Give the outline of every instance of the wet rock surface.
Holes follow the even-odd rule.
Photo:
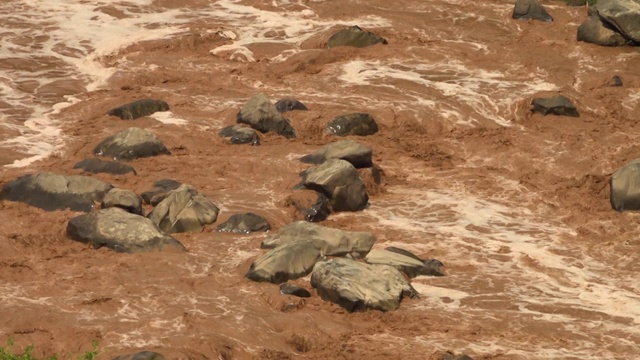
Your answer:
[[[107,173],[111,174],[120,175],[131,173],[135,175],[136,173],[135,169],[129,165],[114,161],[107,161],[97,158],[90,158],[81,161],[75,164],[73,168],[76,169],[80,169],[86,172],[93,173]]]
[[[139,128],[130,128],[119,132],[104,140],[96,146],[93,152],[97,155],[109,157],[115,160],[130,161],[139,158],[149,157],[161,155],[170,155],[171,153],[156,135],[147,130]]]
[[[156,112],[161,111],[169,111],[169,106],[166,101],[153,99],[141,99],[107,111],[107,115],[116,116],[123,120],[133,120],[142,117],[151,115]]]
[[[204,226],[214,223],[216,221],[219,211],[218,207],[203,195],[199,193],[194,187],[187,184],[181,184],[179,187],[169,192],[165,198],[149,213],[148,217],[163,231],[168,233],[191,232],[198,232],[202,230]]]
[[[287,119],[285,119],[272,103],[264,94],[261,93],[251,98],[242,108],[237,115],[237,122],[249,125],[254,129],[263,133],[274,132],[287,138],[296,138],[296,132]]]

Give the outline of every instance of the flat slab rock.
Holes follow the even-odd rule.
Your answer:
[[[328,47],[332,48],[340,46],[348,46],[362,48],[374,45],[379,43],[384,45],[389,44],[387,40],[378,36],[371,32],[365,31],[358,26],[352,26],[341,30],[331,36],[328,41]]]
[[[366,208],[368,201],[368,196],[366,187],[355,167],[347,161],[338,159],[329,159],[320,165],[307,169],[300,174],[303,180],[302,183],[304,187],[324,194],[328,197],[331,208],[334,212],[349,211],[359,211]]]
[[[377,249],[371,250],[366,256],[364,261],[370,264],[388,265],[393,267],[406,274],[410,279],[420,275],[433,276],[444,276],[444,272],[440,269],[444,266],[441,262],[435,259],[422,260],[413,254],[403,249],[391,248],[386,249]]]
[[[627,210],[640,210],[640,159],[635,159],[635,160],[619,169],[613,173],[610,179],[610,201],[613,209],[620,212]]]
[[[262,282],[269,282],[277,284],[308,275],[321,256],[320,252],[311,242],[304,240],[297,240],[282,245],[271,250],[260,257],[251,265],[246,277],[253,281]]]
[[[203,195],[199,194],[193,186],[186,184],[182,184],[177,189],[173,190],[149,213],[148,217],[152,221],[163,231],[168,233],[191,232],[198,232],[202,230],[204,226],[214,223],[216,221],[219,211],[218,207]]]
[[[73,168],[76,169],[80,169],[86,172],[93,173],[107,173],[117,175],[122,175],[130,173],[137,174],[135,170],[132,166],[128,165],[115,161],[107,161],[97,158],[90,158],[81,161],[75,164]]]
[[[532,103],[534,112],[542,113],[544,115],[554,114],[555,115],[574,117],[578,117],[579,114],[575,106],[570,99],[562,95],[545,98],[535,98]]]
[[[327,130],[332,134],[339,136],[349,136],[347,135],[365,136],[372,135],[378,132],[378,126],[372,115],[365,113],[353,113],[344,115],[338,116],[332,120],[327,124]]]
[[[233,215],[226,221],[217,226],[217,231],[221,232],[242,233],[247,233],[261,231],[268,231],[271,227],[268,221],[263,217],[253,213],[249,212],[248,213],[236,214]]]
[[[122,252],[131,253],[157,251],[186,252],[186,248],[177,240],[163,232],[150,220],[142,216],[129,213],[119,208],[114,207],[96,211],[73,218],[69,222],[66,230],[67,236],[73,240],[88,244],[96,248],[106,247],[116,252]]]
[[[169,107],[168,103],[162,100],[150,99],[148,98],[135,101],[107,111],[107,115],[116,116],[124,120],[133,120],[142,117],[151,115],[156,112],[163,111],[168,111]]]
[[[149,131],[139,128],[130,128],[121,131],[111,136],[100,143],[95,147],[94,152],[96,155],[109,157],[115,160],[131,161],[135,159],[160,155],[170,155],[170,152],[164,145],[156,135]]]
[[[353,140],[339,140],[325,146],[312,154],[304,156],[300,159],[302,162],[312,164],[320,164],[324,162],[328,159],[339,159],[347,161],[357,168],[364,168],[373,166],[372,157],[372,148]]]
[[[110,184],[87,176],[69,176],[51,173],[41,173],[25,175],[6,184],[0,191],[0,200],[5,200],[21,202],[48,211],[62,210],[68,208],[74,211],[88,212],[93,210],[95,203],[100,203],[107,192],[114,187]]]
[[[263,133],[274,132],[287,138],[296,138],[296,132],[287,119],[285,119],[282,115],[264,94],[260,93],[252,98],[245,104],[237,115],[237,122],[247,124],[254,129]]]
[[[336,258],[325,261],[318,262],[315,266],[311,275],[311,285],[315,288],[323,300],[334,302],[349,311],[362,311],[370,309],[385,311],[391,311],[399,308],[401,300],[406,297],[417,297],[417,292],[396,268],[386,265],[370,265],[343,258]]]

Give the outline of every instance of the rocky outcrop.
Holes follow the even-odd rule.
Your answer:
[[[320,259],[320,252],[313,244],[306,240],[298,240],[286,243],[266,253],[255,261],[251,266],[246,277],[254,281],[263,282],[269,282],[278,284],[307,275],[311,272],[315,263]]]
[[[552,22],[553,19],[538,0],[516,0],[516,1],[512,15],[512,18],[522,20],[537,20],[545,22]]]
[[[243,144],[260,145],[260,139],[258,133],[252,128],[241,125],[232,125],[219,130],[219,136],[223,137],[230,138],[231,144]]]
[[[372,135],[378,132],[378,126],[374,119],[370,114],[364,113],[354,113],[352,114],[342,115],[335,118],[327,124],[327,129],[329,132],[338,136],[346,136],[350,135],[365,136]]]
[[[389,43],[387,40],[374,34],[374,33],[366,31],[357,26],[352,26],[341,30],[331,36],[328,41],[328,47],[332,48],[340,46],[348,46],[360,48],[366,47],[380,43],[385,45]]]
[[[141,196],[144,202],[153,206],[157,205],[168,196],[171,191],[176,189],[182,184],[175,180],[167,179],[164,179],[154,182],[152,190],[141,193]]]
[[[609,25],[602,21],[600,17],[596,16],[590,16],[579,26],[577,34],[577,40],[604,46],[621,46],[626,44],[627,40],[620,34],[614,30]]]
[[[296,134],[294,129],[289,122],[282,115],[265,95],[260,93],[249,100],[237,115],[237,122],[247,124],[254,129],[264,133],[270,132],[274,132],[287,138],[295,138]]]
[[[159,111],[168,111],[169,107],[168,103],[162,100],[148,99],[141,99],[107,111],[107,115],[116,116],[124,120],[133,120],[141,117],[148,116]]]
[[[93,212],[75,217],[69,221],[66,232],[69,237],[73,240],[88,244],[96,248],[106,247],[117,252],[128,252],[126,253],[157,251],[167,251],[182,252],[186,251],[185,247],[177,240],[163,232],[150,220],[142,216],[129,213],[119,208],[114,207]]]
[[[372,149],[368,146],[352,140],[340,140],[325,146],[319,150],[312,154],[304,156],[300,159],[302,162],[312,164],[320,164],[329,159],[339,159],[347,161],[357,168],[373,167],[372,158]]]
[[[308,109],[304,104],[297,100],[289,98],[285,98],[280,100],[276,102],[275,106],[278,111],[282,113],[295,110],[308,110]]]
[[[326,256],[341,256],[349,254],[355,254],[359,257],[366,255],[370,250],[375,242],[375,238],[373,234],[366,232],[358,232],[342,230],[323,226],[303,221],[296,221],[279,229],[277,234],[270,236],[263,241],[261,245],[262,248],[275,248],[296,241],[304,241],[311,242],[319,250],[321,255]]]
[[[613,173],[610,180],[610,201],[613,209],[620,212],[627,210],[640,210],[640,159],[636,159]]]
[[[143,215],[142,200],[137,194],[132,191],[124,189],[113,188],[105,195],[103,199],[101,204],[101,208],[117,207],[122,209],[133,214],[139,215]]]
[[[97,158],[90,158],[81,161],[75,164],[73,168],[76,169],[80,169],[86,172],[93,173],[107,173],[117,175],[122,175],[130,173],[137,174],[133,167],[119,162],[111,161],[105,161],[101,159]]]
[[[299,286],[287,283],[284,283],[280,285],[280,293],[286,295],[291,295],[304,298],[308,298],[312,296],[311,295],[309,291]]]
[[[143,351],[138,353],[123,355],[119,356],[112,359],[113,360],[166,360],[166,358],[162,355],[158,353],[150,351]]]
[[[217,226],[217,231],[222,232],[243,233],[247,233],[259,231],[268,231],[271,227],[268,221],[265,218],[250,212],[249,213],[237,214],[232,215],[228,220]]]
[[[191,185],[183,184],[176,189],[171,191],[151,212],[148,216],[161,230],[168,233],[191,232],[198,232],[202,230],[204,226],[215,222],[219,212],[219,208],[203,195],[199,194]]]
[[[315,266],[311,275],[311,285],[315,288],[322,299],[333,302],[350,311],[361,311],[369,309],[374,309],[384,311],[389,311],[398,309],[403,298],[417,296],[417,292],[396,268],[385,265],[370,265],[347,259],[335,258],[325,261],[318,262]]]
[[[640,43],[640,0],[599,0],[595,6],[598,16],[605,22],[615,29],[624,37],[635,43]]]
[[[433,276],[443,276],[445,275],[441,268],[445,266],[440,261],[433,259],[422,260],[413,254],[405,250],[396,248],[388,248],[384,250],[380,249],[375,249],[370,251],[365,258],[365,261],[370,264],[389,265],[406,274],[410,279],[420,275]]]
[[[105,195],[113,186],[105,182],[85,176],[68,176],[50,173],[35,174],[25,175],[6,184],[0,191],[0,200],[18,201],[49,211],[68,209],[75,211],[82,211],[87,212],[91,211],[96,203],[100,203]]]
[[[368,196],[366,188],[355,167],[345,160],[333,159],[329,159],[322,164],[306,170],[301,173],[302,183],[305,188],[314,190],[327,196],[332,210],[336,212],[345,211],[356,211],[363,210],[366,206],[368,202]]]
[[[566,97],[562,95],[552,97],[548,98],[535,98],[532,103],[534,112],[542,113],[544,115],[552,114],[557,115],[574,117],[578,117],[579,114],[574,104]]]
[[[94,150],[95,155],[110,157],[115,160],[129,161],[134,159],[161,155],[168,155],[172,153],[168,150],[156,135],[149,131],[138,128],[130,128],[119,132],[98,144]]]

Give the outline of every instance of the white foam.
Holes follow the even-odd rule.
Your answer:
[[[164,124],[175,125],[185,125],[189,122],[188,121],[184,119],[178,117],[170,111],[164,111],[160,112],[157,112],[149,116],[152,118]]]

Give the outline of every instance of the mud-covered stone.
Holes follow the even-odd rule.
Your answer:
[[[76,169],[80,169],[86,172],[93,173],[107,173],[117,175],[122,175],[130,173],[137,174],[135,170],[132,166],[115,161],[107,161],[97,158],[90,158],[81,161],[75,164],[73,168]]]
[[[106,139],[96,146],[93,152],[97,155],[109,157],[115,160],[129,161],[134,159],[161,155],[170,155],[170,152],[155,134],[147,130],[139,128],[128,128],[117,133]]]
[[[254,129],[263,133],[274,132],[287,138],[295,138],[296,134],[294,129],[289,122],[282,115],[264,94],[260,93],[249,100],[237,115],[237,122],[247,124]]]
[[[384,45],[389,44],[387,40],[374,34],[373,32],[365,31],[358,26],[352,26],[341,30],[331,36],[328,41],[328,47],[332,48],[340,46],[348,46],[362,48],[374,45],[379,43]]]
[[[107,115],[116,116],[124,120],[133,120],[142,117],[151,115],[156,112],[163,111],[168,111],[169,107],[168,103],[162,100],[150,99],[148,98],[135,101],[107,111]]]
[[[338,116],[332,120],[327,124],[327,129],[329,132],[338,136],[349,136],[347,135],[365,136],[372,135],[378,132],[378,126],[372,115],[365,113],[353,113],[344,115]]]
[[[291,195],[287,196],[284,200],[283,206],[289,208],[293,208],[293,218],[296,220],[303,220],[311,222],[319,222],[327,219],[331,212],[329,205],[329,198],[325,195],[316,191],[307,189],[295,189]]]
[[[192,232],[198,232],[202,230],[204,226],[214,223],[216,221],[219,211],[218,207],[203,195],[199,194],[193,186],[185,184],[181,184],[177,189],[171,191],[151,212],[148,216],[161,230],[169,233]]]
[[[236,214],[233,215],[226,221],[217,226],[217,231],[222,232],[243,233],[247,233],[261,231],[268,231],[271,227],[268,221],[263,217],[253,213],[249,212],[248,213]]]

